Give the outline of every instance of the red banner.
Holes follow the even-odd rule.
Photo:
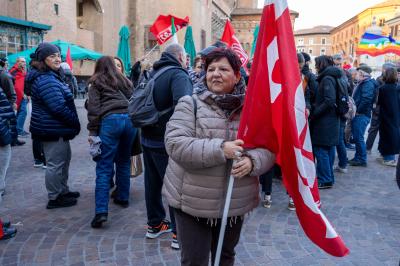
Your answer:
[[[239,57],[242,63],[242,66],[246,68],[246,65],[249,59],[249,58],[245,51],[242,47],[239,41],[235,35],[235,32],[229,20],[227,20],[225,26],[223,34],[221,38],[221,41],[227,44]]]
[[[264,7],[254,60],[241,121],[238,138],[244,140],[245,146],[250,148],[259,147],[267,148],[277,154],[277,163],[281,166],[285,187],[295,203],[297,215],[305,233],[315,244],[328,253],[334,256],[346,256],[349,251],[340,237],[320,209],[318,186],[307,118],[305,111],[306,107],[295,47],[289,10],[286,0],[269,0]]]
[[[155,22],[153,24],[150,29],[150,33],[151,32],[156,36],[158,44],[161,45],[167,41],[172,37],[171,23],[171,19],[173,16],[174,20],[174,24],[177,32],[181,29],[189,24],[189,18],[188,16],[183,19],[170,15],[166,16],[162,15],[159,15]]]

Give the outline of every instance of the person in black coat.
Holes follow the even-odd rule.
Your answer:
[[[336,109],[336,93],[338,81],[342,74],[341,70],[335,67],[331,57],[323,55],[318,57],[315,59],[318,76],[317,80],[319,84],[314,104],[313,105],[310,117],[311,138],[314,149],[314,153],[316,160],[316,164],[319,188],[331,188],[334,183],[333,167],[335,156],[335,147],[339,142],[339,129],[340,121]]]
[[[383,164],[389,166],[396,167],[395,155],[400,152],[400,87],[397,83],[398,80],[397,75],[397,70],[394,68],[388,68],[385,72],[383,76],[384,85],[379,88],[379,95],[378,104],[380,107],[379,118],[380,122],[379,131],[380,138],[378,148],[379,151],[383,157]]]
[[[32,68],[27,77],[27,81],[31,84],[32,114],[31,118],[30,131],[33,139],[37,139],[42,141],[47,163],[45,178],[49,201],[47,205],[48,209],[73,206],[77,203],[77,199],[80,195],[79,192],[72,192],[67,185],[71,158],[71,149],[69,141],[79,134],[80,130],[80,125],[76,108],[71,90],[62,78],[60,71],[60,66],[61,62],[60,51],[58,47],[49,43],[41,43],[35,51],[35,62],[32,63]]]
[[[147,214],[147,219],[148,229],[146,235],[147,238],[156,238],[161,234],[172,230],[173,234],[173,241],[171,247],[177,248],[176,231],[173,213],[173,209],[170,207],[170,213],[171,223],[165,220],[166,215],[162,200],[161,192],[163,184],[163,179],[168,163],[168,155],[165,148],[164,137],[166,129],[166,125],[173,113],[176,105],[181,97],[188,95],[192,95],[193,89],[192,83],[186,69],[186,54],[183,47],[178,44],[170,44],[163,52],[160,59],[153,64],[153,71],[149,74],[153,76],[159,71],[167,67],[173,67],[160,75],[154,82],[153,98],[155,106],[159,112],[170,109],[170,111],[160,117],[158,122],[154,125],[143,127],[141,131],[141,137],[145,170],[144,174],[145,186],[145,195]]]

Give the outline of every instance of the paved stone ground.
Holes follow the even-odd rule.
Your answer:
[[[7,192],[0,207],[0,216],[10,219],[14,222],[22,222],[23,226],[18,227],[19,232],[15,238],[7,241],[0,241],[0,265],[179,265],[179,252],[170,249],[170,235],[156,240],[145,240],[146,219],[143,178],[132,179],[130,206],[127,210],[110,203],[109,221],[103,229],[93,230],[89,225],[94,213],[94,185],[95,179],[94,164],[88,156],[87,132],[83,129],[81,135],[72,141],[73,157],[70,172],[70,184],[72,189],[80,191],[82,195],[77,206],[63,209],[46,210],[47,197],[44,182],[44,170],[32,168],[33,163],[30,140],[25,146],[13,149],[13,157],[7,178]],[[321,191],[323,210],[342,236],[352,252],[347,258],[335,258],[325,254],[313,245],[307,238],[300,227],[295,213],[287,210],[287,197],[280,182],[275,180],[273,186],[273,204],[271,209],[258,208],[247,217],[240,243],[237,247],[237,265],[384,265],[399,266],[400,250],[400,192],[395,185],[394,176],[394,169],[381,166],[375,161],[377,154],[376,150],[369,160],[369,168],[350,168],[349,174],[336,176],[336,184],[333,189]],[[79,111],[83,127],[86,125],[85,110],[80,106]]]

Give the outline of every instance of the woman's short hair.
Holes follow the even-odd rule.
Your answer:
[[[329,66],[333,66],[334,64],[333,58],[331,56],[323,55],[315,58],[315,67],[320,71],[324,70],[325,68]]]
[[[238,57],[234,51],[228,48],[218,48],[209,53],[205,58],[205,70],[207,71],[208,68],[210,64],[223,58],[226,58],[231,66],[235,74],[236,74],[240,73],[240,69],[242,64],[239,57]]]
[[[397,73],[397,69],[393,67],[390,67],[386,69],[386,70],[383,74],[383,81],[386,83],[397,83],[398,79]]]

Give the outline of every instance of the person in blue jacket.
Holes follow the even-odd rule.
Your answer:
[[[11,157],[11,144],[13,139],[17,136],[16,123],[16,117],[12,105],[4,92],[0,86],[0,203],[1,203],[3,194],[5,193],[5,179],[8,168],[10,163]],[[0,217],[0,240],[3,240],[11,238],[15,236],[17,232],[16,228],[11,226],[11,222],[4,222]]]
[[[5,192],[5,179],[6,175],[11,159],[11,144],[13,139],[17,136],[16,123],[16,116],[14,112],[13,108],[2,88],[0,88],[0,202],[2,201],[2,197]]]
[[[372,70],[368,65],[363,65],[357,68],[358,73],[356,78],[359,82],[353,93],[353,98],[357,108],[357,112],[355,116],[352,121],[352,133],[353,137],[356,147],[356,152],[354,158],[348,162],[352,166],[360,166],[367,167],[367,158],[366,143],[364,137],[366,129],[371,119],[372,111],[376,96],[376,85],[375,81],[371,77]]]
[[[49,43],[41,43],[35,51],[35,61],[31,66],[32,68],[27,77],[27,81],[31,83],[32,112],[30,130],[33,139],[39,140],[43,143],[43,147],[47,162],[47,167],[45,175],[46,188],[48,192],[48,200],[47,208],[49,209],[72,206],[76,204],[80,193],[70,191],[68,186],[69,168],[71,156],[70,140],[80,133],[80,125],[76,108],[74,102],[73,95],[67,84],[63,81],[60,70],[61,59],[60,55],[60,51],[58,47]]]

